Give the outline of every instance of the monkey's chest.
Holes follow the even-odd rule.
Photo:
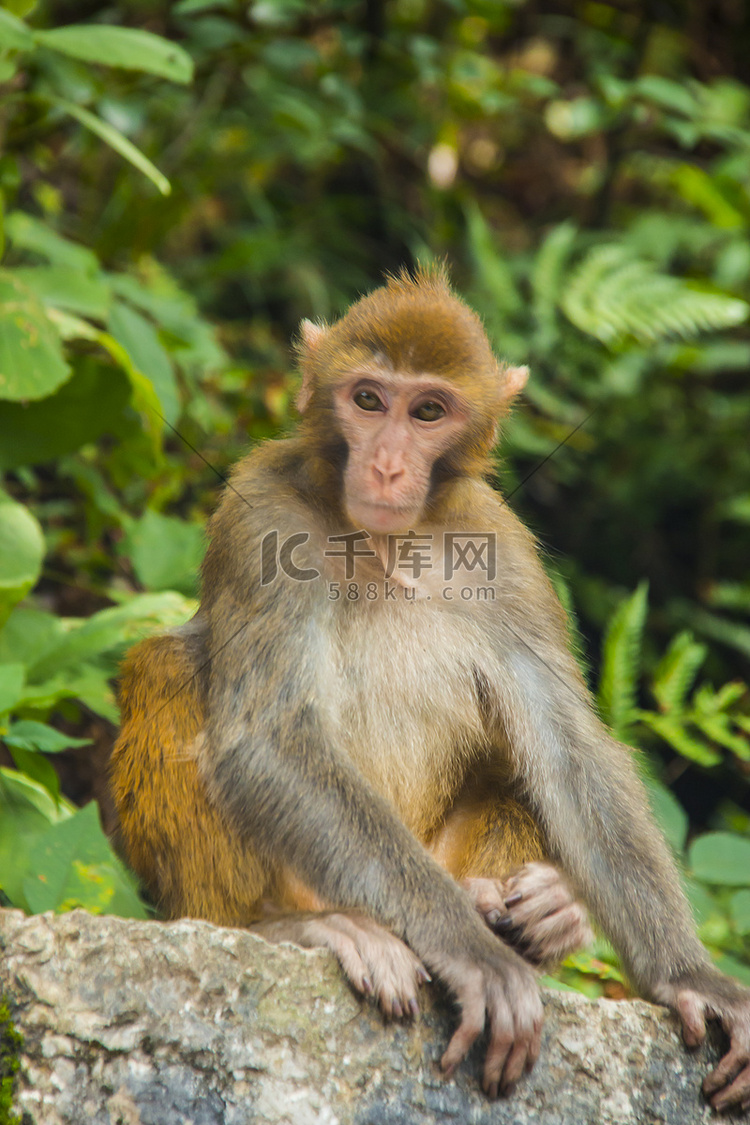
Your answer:
[[[382,607],[372,606],[369,613],[341,614],[326,666],[321,666],[321,692],[332,738],[376,788],[394,801],[406,823],[419,835],[430,829],[430,822],[450,803],[470,764],[481,754],[486,742],[473,671],[481,657],[480,646],[451,615],[438,613],[418,604]]]

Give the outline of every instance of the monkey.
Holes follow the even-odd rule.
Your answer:
[[[414,1015],[419,987],[435,977],[455,1000],[459,1020],[440,1062],[449,1076],[486,1028],[483,1088],[490,1097],[509,1094],[539,1056],[542,1013],[536,969],[589,940],[587,909],[617,949],[635,989],[678,1014],[687,1046],[703,1042],[708,1018],[721,1022],[730,1047],[703,1086],[716,1110],[750,1106],[750,991],[716,970],[697,936],[672,855],[653,819],[630,750],[615,740],[598,717],[568,639],[565,615],[541,564],[536,542],[488,479],[498,426],[529,373],[497,360],[478,316],[454,292],[442,268],[392,275],[331,325],[302,322],[300,424],[292,435],[262,444],[237,465],[209,526],[199,613],[183,629],[144,641],[127,656],[121,679],[122,728],[112,756],[111,779],[124,853],[166,917],[191,916],[334,952],[352,986],[396,1019]]]

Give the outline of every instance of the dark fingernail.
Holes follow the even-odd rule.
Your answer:
[[[420,978],[423,983],[431,983],[432,979],[429,973],[425,969],[421,968],[418,973]]]
[[[419,1006],[418,1002],[415,998],[411,998],[409,1002],[409,1009],[412,1016],[416,1017],[419,1013]]]
[[[362,988],[366,995],[372,995],[373,991],[373,986],[371,980],[366,976],[362,978]]]
[[[403,1017],[403,1010],[401,1005],[399,1001],[394,997],[391,1001],[391,1010],[394,1017],[399,1019]]]
[[[509,908],[521,902],[523,898],[523,894],[521,892],[517,892],[509,897],[505,900],[505,906]]]
[[[497,931],[505,932],[513,928],[513,921],[510,915],[506,914],[498,918],[497,922],[495,923],[494,928]]]

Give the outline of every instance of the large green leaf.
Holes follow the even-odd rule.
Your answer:
[[[91,744],[91,740],[73,737],[55,729],[47,724],[32,720],[20,720],[11,724],[7,732],[2,736],[7,745],[15,748],[46,753],[57,753],[72,748],[80,747]]]
[[[18,771],[2,767],[0,771],[0,887],[14,906],[27,910],[29,906],[24,893],[23,884],[29,865],[30,852],[37,840],[43,836],[49,826],[71,816],[72,808],[63,798],[57,803],[44,786]]]
[[[34,668],[35,677],[40,678],[52,675],[61,667],[74,667],[104,653],[121,650],[151,631],[170,628],[184,623],[195,611],[195,603],[175,593],[139,594],[123,605],[102,610],[83,620],[71,619],[67,622],[68,632],[58,645],[45,654]]]
[[[12,612],[4,627],[0,631],[0,665],[4,662],[20,661],[29,667],[64,636],[65,629],[62,619],[54,614],[27,604],[17,606]]]
[[[27,26],[8,11],[0,8],[0,49],[7,50],[19,50],[26,51],[35,49],[35,38]]]
[[[144,30],[101,25],[78,24],[35,33],[37,41],[43,45],[84,61],[152,73],[179,83],[188,83],[192,80],[193,66],[191,57],[178,45]]]
[[[29,870],[23,882],[23,893],[31,911],[63,910],[81,907],[97,914],[113,913],[128,917],[147,918],[148,912],[138,897],[133,880],[114,853],[100,825],[97,805],[93,801],[72,816],[51,826],[29,844]]]
[[[42,303],[32,289],[8,270],[0,270],[0,399],[23,402],[44,398],[59,388],[70,376],[71,370],[64,358],[58,332],[47,316]]]
[[[53,265],[49,266],[29,267],[14,269],[14,275],[30,288],[45,306],[49,305],[69,310],[78,314],[102,320],[106,318],[110,303],[110,290],[104,276],[75,271],[64,265]]]
[[[22,249],[41,256],[56,265],[63,266],[76,273],[95,275],[99,269],[99,263],[94,253],[88,249],[62,237],[47,223],[22,211],[13,211],[7,217],[5,223],[6,233],[14,248]]]
[[[675,852],[679,853],[683,850],[688,831],[689,823],[687,814],[673,794],[666,786],[650,778],[645,781],[651,808],[665,836]]]
[[[0,491],[0,625],[4,624],[13,606],[22,599],[35,584],[39,577],[45,550],[45,543],[41,528],[35,517],[28,509]]]
[[[16,661],[0,662],[0,715],[6,714],[17,705],[22,696],[25,679],[25,666],[21,663]]]
[[[694,841],[689,852],[689,863],[695,876],[705,882],[730,886],[743,886],[750,887],[750,840],[737,834],[722,832],[712,832],[701,836]]]
[[[162,344],[152,323],[139,313],[122,302],[116,302],[110,314],[108,326],[111,334],[126,350],[135,368],[149,379],[155,389],[164,418],[173,426],[179,417],[181,407],[176,379],[169,356]]]
[[[107,433],[117,434],[127,421],[124,416],[131,399],[131,387],[124,373],[116,368],[99,363],[91,356],[77,361],[74,375],[53,395],[27,406],[13,402],[0,402],[0,470],[49,462],[65,453],[71,452]]]
[[[149,590],[177,590],[190,595],[195,593],[197,575],[205,547],[204,531],[200,525],[188,523],[174,517],[168,517],[149,509],[129,530],[121,550],[122,555],[129,556],[139,581]]]

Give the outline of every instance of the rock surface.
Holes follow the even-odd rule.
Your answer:
[[[16,1102],[25,1125],[244,1125],[271,1122],[275,1125],[427,1125],[442,1123],[537,1125],[692,1125],[717,1120],[700,1098],[700,1082],[717,1049],[709,1046],[692,1057],[682,1047],[674,1021],[663,1009],[640,1002],[589,1001],[573,993],[545,992],[546,1022],[541,1060],[509,1100],[489,1103],[478,1088],[482,1051],[478,1045],[451,1081],[442,1079],[435,1065],[447,1041],[452,1021],[450,1006],[424,989],[423,1012],[414,1025],[386,1025],[371,1005],[356,998],[345,984],[334,961],[326,954],[270,945],[242,931],[221,929],[201,922],[139,923],[81,913],[25,918],[19,911],[0,911],[0,983],[25,1041]]]

